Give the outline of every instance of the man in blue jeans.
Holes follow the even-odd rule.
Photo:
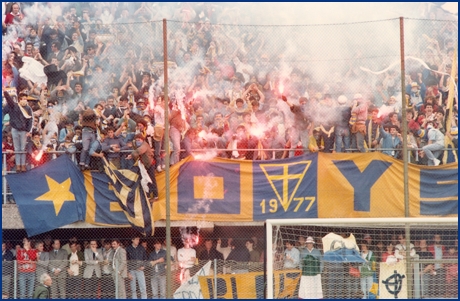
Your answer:
[[[146,286],[144,271],[147,258],[147,254],[145,248],[139,244],[140,240],[139,236],[132,238],[132,244],[126,247],[127,256],[128,262],[128,267],[130,282],[132,297],[132,299],[137,299],[136,282],[137,281],[141,295],[141,299],[147,299]]]
[[[81,170],[90,169],[90,160],[91,158],[89,154],[89,150],[92,143],[96,140],[98,121],[98,119],[93,109],[88,109],[82,112],[82,144],[83,148],[81,153],[79,165]],[[98,104],[97,103],[95,107],[102,105]]]
[[[435,128],[436,122],[432,121],[428,121],[426,125],[427,133],[427,141],[428,139],[427,145],[423,146],[422,150],[425,154],[428,160],[428,166],[438,166],[441,162],[438,158],[441,154],[444,148],[444,135],[442,132]]]
[[[7,102],[7,105],[3,107],[3,114],[9,113],[12,138],[15,152],[25,152],[26,149],[27,137],[31,135],[33,123],[33,112],[30,106],[28,105],[27,94],[23,93],[19,93],[19,99],[16,104],[8,92],[4,91],[4,96]],[[16,172],[26,172],[26,153],[15,153]]]
[[[152,276],[151,278],[152,296],[153,299],[166,299],[166,251],[162,248],[162,244],[160,240],[154,240],[154,251],[151,252],[149,258],[150,265],[152,266]]]

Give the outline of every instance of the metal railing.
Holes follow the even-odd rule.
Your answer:
[[[155,272],[150,261],[143,262],[145,268],[136,278],[130,269],[130,261],[127,261],[127,268],[119,273],[118,261],[115,261],[114,269],[112,260],[97,265],[100,272],[103,265],[111,266],[111,274],[102,272],[90,274],[86,272],[94,265],[82,263],[77,276],[70,276],[68,271],[69,267],[69,260],[47,262],[48,269],[40,270],[52,276],[51,298],[92,298],[115,299],[130,298],[135,295],[139,297],[145,293],[148,298],[154,298],[163,297],[164,290],[155,291],[157,281],[161,278],[164,280],[166,276]],[[198,261],[189,269],[190,279],[181,279],[182,271],[177,262],[173,263],[172,282],[173,296],[179,298],[191,297],[193,293],[197,297],[207,299],[216,299],[231,296],[238,298],[248,298],[253,299],[265,296],[266,292],[265,281],[266,277],[264,262],[239,262],[213,259],[209,265],[209,261]],[[25,272],[21,271],[21,264],[15,261],[3,261],[2,289],[3,297],[15,299],[32,297],[28,295],[39,283],[38,271],[34,268],[32,272]],[[453,264],[458,264],[458,259],[423,260],[417,255],[411,258],[412,273],[414,281],[413,292],[413,298],[420,299],[424,290],[423,264],[428,264],[440,263],[444,265]],[[336,290],[344,290],[354,279],[340,279],[340,286],[330,284],[330,280],[339,276],[328,262],[324,262],[325,268],[321,274],[324,284],[322,288],[326,297],[337,294]],[[274,298],[279,298],[283,295],[294,297],[298,296],[301,270],[297,268],[286,270],[281,266],[274,271],[278,274],[286,272],[293,281],[294,285],[285,282],[285,288],[278,288],[278,295]],[[62,271],[65,275],[59,276],[52,273],[51,266],[63,265]],[[29,278],[30,283],[24,280],[28,273],[34,276]],[[119,282],[119,277],[123,277],[123,281]],[[133,287],[133,281],[138,283]]]
[[[5,204],[14,203],[13,196],[10,190],[7,182],[5,176],[9,173],[15,173],[15,170],[7,170],[6,157],[7,155],[25,153],[27,152],[16,152],[10,153],[2,152],[2,160],[3,164],[2,171],[2,203]],[[253,152],[262,151],[266,151],[270,152],[281,151],[287,152],[287,156],[289,156],[289,152],[300,151],[307,153],[310,151],[308,149],[288,148],[272,148],[268,149],[237,149],[240,151],[255,151]],[[230,152],[235,149],[222,149],[214,148],[212,149],[192,149],[191,152],[195,154],[201,154],[212,151],[219,152]],[[395,148],[391,149],[385,148],[374,148],[368,151],[378,152],[387,151],[402,151],[402,148]],[[50,151],[46,154],[52,154],[61,155],[68,154],[64,151]],[[423,148],[408,148],[409,154],[415,151],[417,155],[419,151]],[[78,152],[71,154],[72,161],[76,163],[76,154],[81,152],[76,151]],[[351,152],[359,151],[356,149],[349,148],[345,150]],[[131,150],[121,150],[120,153],[125,153],[126,154],[131,152]],[[443,150],[456,151],[459,149],[449,149],[445,148]],[[409,155],[408,157],[409,163],[411,163],[412,157]],[[182,149],[179,151],[183,152],[186,150]],[[161,151],[164,153],[164,150]]]

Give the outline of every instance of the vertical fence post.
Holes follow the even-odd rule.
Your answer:
[[[267,297],[267,256],[267,249],[268,244],[267,227],[267,223],[264,223],[264,236],[266,244],[265,251],[263,266],[263,277],[264,281],[263,292],[264,299],[268,298]]]
[[[119,299],[119,295],[118,278],[119,274],[118,273],[118,261],[116,261],[115,264],[115,299]]]
[[[407,104],[405,96],[405,61],[404,38],[404,18],[400,16],[400,51],[401,73],[401,89],[402,119],[403,145],[403,169],[405,216],[406,218],[410,217],[410,210],[408,186],[408,161],[407,138],[407,129],[406,110]],[[412,264],[410,254],[410,226],[407,222],[405,229],[406,247],[405,255],[408,297],[410,300],[412,297],[412,282],[413,276],[411,268]]]
[[[265,230],[266,236],[266,266],[267,270],[273,271],[273,259],[274,261],[273,254],[273,241],[272,224],[266,221],[266,232]],[[274,295],[273,275],[268,275],[268,272],[265,280],[267,284],[266,296],[264,296],[268,299],[273,299]]]
[[[14,262],[13,267],[14,271],[13,284],[13,291],[14,289],[13,295],[13,299],[17,299],[17,283],[18,279],[17,266],[17,260],[12,261]]]
[[[404,193],[405,213],[405,217],[410,217],[409,199],[408,188],[408,164],[407,135],[407,130],[406,109],[407,105],[405,97],[405,61],[404,38],[404,21],[403,17],[400,17],[400,48],[401,70],[401,77],[402,115],[402,122],[403,152],[404,174]]]
[[[6,153],[3,153],[2,156],[2,164],[3,162],[2,171],[2,188],[3,204],[6,204],[7,200],[8,191],[7,190],[6,176],[7,172],[6,163]]]
[[[214,281],[213,294],[213,298],[216,299],[217,299],[217,259],[214,259]]]
[[[172,295],[171,288],[172,288],[171,281],[171,260],[170,256],[171,252],[171,242],[170,219],[170,173],[169,164],[170,166],[169,131],[169,109],[168,86],[168,66],[167,35],[167,20],[163,18],[163,44],[164,66],[164,91],[165,113],[165,130],[164,134],[165,162],[165,178],[166,186],[165,190],[166,214],[166,254],[167,252],[166,261],[167,266],[166,277],[166,295],[167,299],[171,299]]]

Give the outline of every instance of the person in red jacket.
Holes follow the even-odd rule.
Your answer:
[[[16,255],[18,267],[18,275],[19,283],[20,299],[29,299],[32,297],[34,289],[35,275],[37,256],[37,250],[32,248],[30,242],[29,238],[23,238],[23,248],[19,249]]]
[[[11,10],[11,12],[6,15],[4,23],[8,26],[9,25],[16,23],[20,23],[24,17],[22,13],[20,11],[20,7],[18,3],[13,3]]]

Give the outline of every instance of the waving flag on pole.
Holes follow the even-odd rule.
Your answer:
[[[148,202],[146,194],[141,184],[141,180],[140,171],[138,166],[134,166],[129,170],[113,170],[105,158],[104,159],[104,170],[109,179],[110,184],[112,185],[114,194],[116,195],[119,201],[119,204],[126,216],[130,224],[144,235],[147,236],[152,236],[154,232],[154,223],[152,215],[152,210],[149,202]]]
[[[75,164],[70,160],[68,156],[64,155],[55,159],[25,173],[11,174],[7,174],[6,178],[10,186],[24,224],[25,229],[29,237],[43,233],[77,221],[85,220],[86,200],[86,192],[84,184],[83,175]]]

